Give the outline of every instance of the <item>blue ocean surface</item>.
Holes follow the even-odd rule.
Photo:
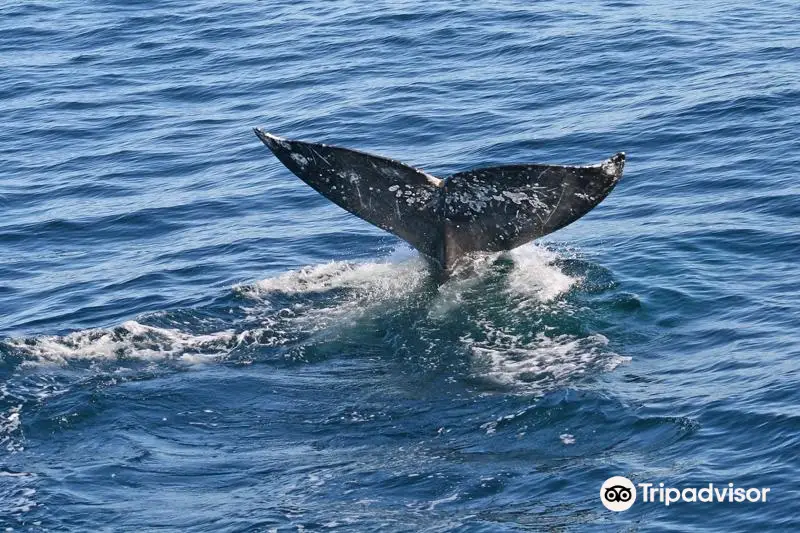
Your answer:
[[[8,531],[255,531],[456,532],[589,531],[797,531],[800,526],[800,77],[800,5],[795,0],[455,2],[134,1],[4,1],[0,7],[0,525]],[[419,255],[403,242],[340,209],[295,178],[253,135],[255,125],[281,135],[380,153],[440,176],[479,166],[531,162],[593,164],[621,150],[628,153],[624,179],[599,207],[572,225],[513,252],[475,258],[471,274],[438,285]],[[627,512],[610,512],[600,502],[600,485],[613,475],[665,487],[769,487],[767,502],[661,503],[638,500]]]

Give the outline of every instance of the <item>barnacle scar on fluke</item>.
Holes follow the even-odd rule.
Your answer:
[[[285,139],[256,128],[254,132],[285,166],[307,184],[331,201],[359,217],[407,241],[424,255],[441,274],[447,276],[460,258],[472,252],[509,250],[557,230],[579,219],[600,203],[621,179],[626,153],[620,152],[599,164],[587,166],[571,166],[536,164],[517,164],[467,170],[441,179],[394,160],[346,148]]]

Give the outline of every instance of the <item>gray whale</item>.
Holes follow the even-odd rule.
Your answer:
[[[517,164],[468,170],[441,179],[394,160],[350,149],[322,144],[285,139],[255,128],[256,135],[290,171],[329,200],[366,221],[405,240],[426,256],[440,273],[447,277],[461,257],[473,252],[509,250],[557,230],[579,219],[600,203],[611,191],[622,176],[626,153],[621,152],[598,164],[587,166],[571,166],[536,164]]]

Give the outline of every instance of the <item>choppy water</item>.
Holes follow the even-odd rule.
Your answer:
[[[0,522],[13,530],[337,531],[794,530],[798,523],[800,364],[800,230],[800,139],[800,6],[795,2],[652,2],[422,3],[173,2],[97,3],[66,1],[4,3],[0,14]],[[629,155],[625,179],[598,209],[574,225],[509,255],[476,259],[472,273],[437,287],[419,258],[399,241],[336,208],[289,174],[252,135],[253,125],[281,134],[383,153],[440,175],[480,165],[514,162],[594,163],[621,149]],[[726,482],[772,489],[766,504],[638,505],[617,515],[600,506],[598,487],[611,474],[680,487]]]

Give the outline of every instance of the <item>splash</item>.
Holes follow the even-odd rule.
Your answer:
[[[575,380],[588,373],[610,371],[630,359],[616,354],[607,349],[608,339],[602,335],[595,334],[582,337],[565,334],[549,336],[542,332],[529,339],[522,335],[510,334],[491,324],[482,324],[487,338],[478,342],[468,337],[462,339],[471,356],[475,375],[494,383],[517,391],[529,393],[542,393]]]
[[[100,328],[77,331],[64,336],[45,336],[27,339],[12,339],[4,342],[19,354],[27,358],[29,362],[47,363],[64,365],[73,360],[92,360],[133,358],[137,359],[160,360],[171,358],[180,358],[188,362],[199,362],[205,357],[221,354],[237,336],[231,331],[223,331],[211,334],[195,335],[174,329],[155,327],[132,320],[126,322],[115,328]]]
[[[557,265],[561,255],[538,244],[519,248],[504,254],[513,264],[501,284],[492,287],[505,296],[501,300],[504,311],[477,309],[473,315],[473,329],[459,338],[470,360],[472,376],[505,389],[528,394],[542,393],[591,373],[611,371],[631,359],[610,351],[608,338],[600,334],[575,334],[569,324],[580,311],[565,296],[583,282],[580,278],[565,274]],[[490,275],[495,257],[480,257],[477,277],[461,283],[460,289],[479,282],[481,291],[486,289],[486,280]],[[456,290],[447,299],[451,308],[463,304],[463,290]],[[487,302],[484,297],[479,302]]]
[[[514,267],[508,275],[508,292],[512,295],[521,296],[535,304],[549,302],[566,293],[580,281],[578,278],[564,274],[554,263],[560,258],[555,252],[541,246],[523,246],[508,253],[514,263]]]
[[[303,335],[319,331],[337,324],[353,323],[358,318],[414,295],[428,278],[424,262],[419,258],[403,259],[402,253],[387,261],[362,263],[332,262],[291,271],[247,285],[236,285],[232,291],[251,300],[254,305],[242,308],[244,317],[226,324],[226,328],[200,334],[177,327],[159,327],[145,322],[168,319],[169,312],[153,313],[112,328],[95,328],[77,331],[66,335],[8,339],[1,343],[29,364],[50,364],[65,365],[75,361],[125,360],[129,359],[155,361],[174,360],[190,363],[201,363],[226,357],[237,348],[248,345],[277,346],[286,344]],[[289,300],[284,307],[274,304],[280,298]]]
[[[170,318],[170,312],[153,313],[114,327],[82,330],[65,335],[4,340],[0,345],[23,360],[24,365],[69,365],[74,362],[141,361],[196,364],[235,359],[241,351],[257,352],[266,348],[284,349],[273,357],[292,357],[310,345],[328,345],[334,352],[340,344],[359,343],[361,330],[385,331],[384,346],[419,353],[418,361],[438,361],[448,352],[466,355],[473,377],[529,392],[552,387],[589,372],[611,370],[626,359],[613,355],[604,336],[563,331],[558,317],[574,315],[577,310],[566,296],[581,283],[579,278],[565,274],[558,266],[559,253],[534,244],[503,254],[484,254],[473,257],[461,272],[439,287],[433,282],[423,260],[402,247],[385,261],[360,263],[332,262],[291,271],[233,288],[233,295],[240,297],[227,316],[209,307],[196,314],[217,313],[221,318],[198,329],[181,318]]]
[[[418,256],[407,258],[397,253],[386,261],[377,262],[354,263],[334,261],[319,265],[306,267],[261,280],[251,285],[241,285],[234,288],[243,294],[255,298],[262,298],[272,293],[295,294],[317,294],[340,289],[356,290],[359,294],[379,298],[393,297],[417,288],[427,279],[428,273],[424,261]]]

